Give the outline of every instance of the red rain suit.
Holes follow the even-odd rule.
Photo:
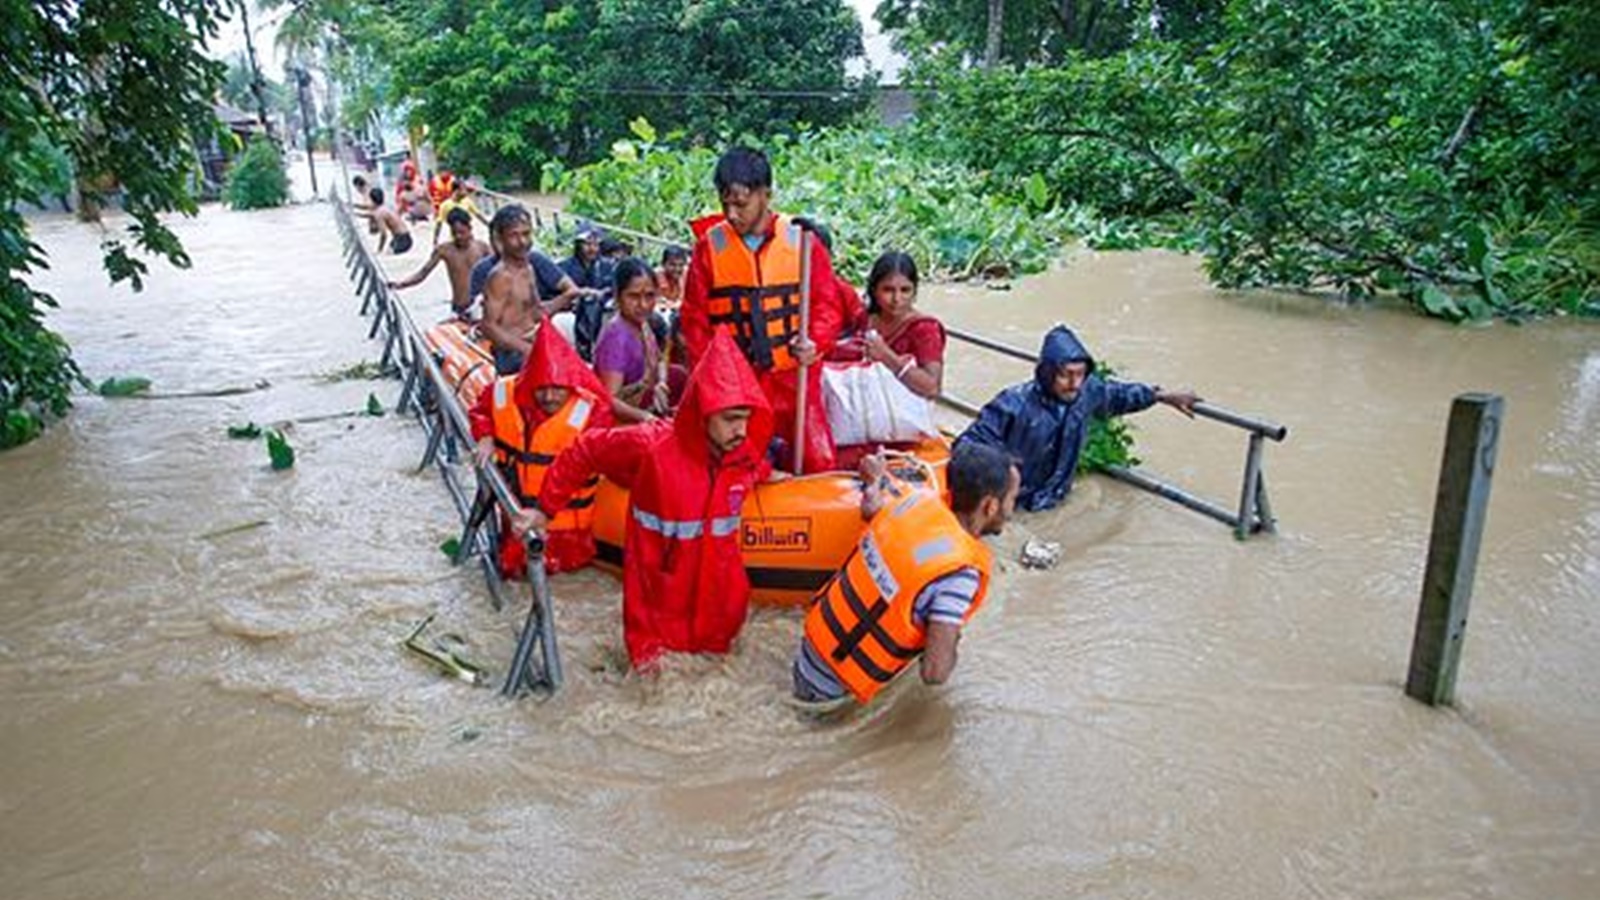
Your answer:
[[[664,651],[726,653],[745,621],[751,591],[738,544],[738,523],[744,500],[755,484],[771,474],[763,452],[772,434],[772,413],[755,375],[730,336],[720,332],[712,338],[690,380],[674,420],[586,433],[551,469],[540,496],[540,507],[547,512],[559,510],[590,475],[597,473],[631,490],[624,551],[623,600],[624,638],[634,667],[647,666]],[[708,442],[706,420],[714,413],[734,406],[752,409],[745,442],[717,458]]]

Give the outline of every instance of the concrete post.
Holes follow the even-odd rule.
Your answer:
[[[1430,543],[1405,693],[1428,705],[1448,705],[1452,702],[1498,445],[1504,402],[1498,395],[1471,393],[1456,397],[1451,408],[1435,505]]]

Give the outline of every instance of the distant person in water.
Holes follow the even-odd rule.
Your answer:
[[[463,179],[453,179],[450,194],[438,204],[436,221],[434,225],[433,240],[437,243],[440,228],[452,211],[458,209],[465,211],[472,219],[476,219],[487,227],[489,220],[481,211],[471,197],[471,186]]]
[[[450,230],[451,240],[435,245],[429,260],[416,272],[402,280],[389,282],[389,287],[397,290],[411,287],[424,282],[439,263],[445,263],[451,287],[451,309],[458,317],[469,318],[472,299],[469,289],[471,271],[478,261],[490,255],[490,248],[485,242],[475,239],[472,232],[472,219],[464,209],[452,209],[446,217]]]
[[[1064,325],[1057,325],[1045,336],[1033,380],[1006,388],[985,405],[976,420],[957,438],[956,448],[970,442],[1001,448],[1020,461],[1022,482],[1017,505],[1028,512],[1048,509],[1060,503],[1071,488],[1081,454],[1088,439],[1091,417],[1110,418],[1144,410],[1157,403],[1164,403],[1192,418],[1194,405],[1201,400],[1191,391],[1168,391],[1153,385],[1105,380],[1095,373],[1096,362],[1074,333]]]
[[[407,224],[399,214],[384,205],[384,195],[381,188],[372,187],[368,195],[372,205],[370,210],[356,210],[358,215],[378,223],[380,227],[378,245],[377,249],[381,254],[387,245],[391,247],[394,255],[405,254],[413,245],[413,239]]]

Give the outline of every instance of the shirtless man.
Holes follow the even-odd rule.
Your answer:
[[[381,226],[377,250],[381,253],[392,235],[393,255],[405,254],[413,246],[413,239],[409,227],[395,211],[384,206],[384,195],[381,188],[373,187],[368,194],[372,204],[370,211],[356,210],[357,215],[375,221]]]
[[[481,259],[489,255],[490,249],[486,243],[473,237],[471,215],[465,209],[452,209],[446,217],[450,232],[450,240],[436,245],[428,261],[416,272],[402,280],[388,282],[389,287],[397,290],[411,287],[424,282],[439,263],[445,263],[451,286],[451,308],[456,315],[467,319],[472,302],[469,286],[470,274],[474,265]]]
[[[517,203],[501,208],[493,217],[490,227],[501,251],[500,261],[494,266],[485,285],[481,331],[492,340],[497,371],[503,375],[514,375],[520,371],[526,354],[530,351],[533,337],[544,316],[532,266],[528,263],[528,254],[532,241],[532,220],[526,209]]]

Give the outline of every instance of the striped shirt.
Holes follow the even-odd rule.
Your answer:
[[[978,569],[963,567],[929,583],[919,594],[913,604],[913,620],[921,628],[929,622],[937,622],[961,626],[978,592],[980,581]],[[809,640],[803,636],[793,669],[794,695],[802,701],[813,702],[833,700],[845,696],[848,691]]]

